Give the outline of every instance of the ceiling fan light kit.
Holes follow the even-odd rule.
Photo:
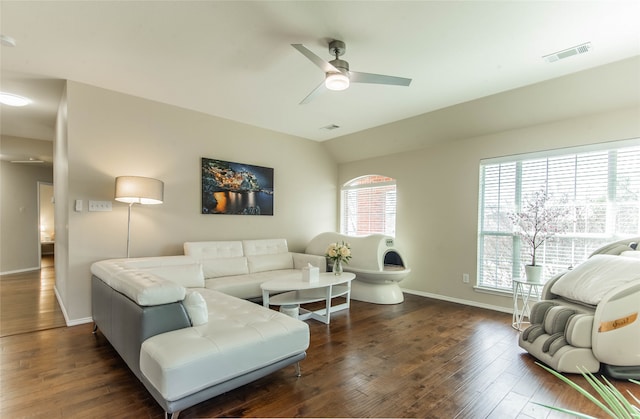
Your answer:
[[[316,96],[326,90],[338,91],[347,89],[351,83],[359,83],[380,84],[402,86],[409,86],[411,79],[377,74],[357,72],[350,71],[348,62],[338,58],[346,52],[346,44],[342,41],[334,40],[329,43],[329,53],[336,58],[328,62],[318,56],[301,44],[290,44],[296,49],[317,66],[325,73],[325,80],[300,102],[301,105],[309,102]]]
[[[340,91],[345,90],[349,87],[350,83],[348,76],[342,73],[327,73],[325,81],[325,85],[329,90],[336,91]]]

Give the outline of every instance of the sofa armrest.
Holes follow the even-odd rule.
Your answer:
[[[327,263],[325,256],[313,255],[309,254],[297,253],[292,252],[294,267],[294,269],[301,269],[309,264],[319,268],[320,272],[326,272]]]

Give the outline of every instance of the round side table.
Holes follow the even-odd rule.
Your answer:
[[[517,279],[513,278],[513,310],[512,327],[520,331],[523,330],[523,324],[530,324],[529,318],[530,314],[530,310],[529,301],[533,298],[535,303],[540,300],[544,283],[542,282],[530,282],[523,279]],[[527,320],[524,320],[525,316]]]

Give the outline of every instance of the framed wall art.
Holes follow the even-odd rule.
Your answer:
[[[212,159],[208,158],[202,158],[201,174],[202,178],[202,214],[266,215],[273,215],[273,206],[274,190],[273,185],[274,169],[270,168],[246,164]]]

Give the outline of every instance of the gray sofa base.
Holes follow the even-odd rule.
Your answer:
[[[184,306],[179,302],[161,305],[144,307],[140,306],[124,295],[112,288],[96,276],[92,274],[92,313],[94,324],[102,333],[140,381],[142,377],[139,365],[141,344],[147,339],[158,334],[191,326],[190,320]]]

